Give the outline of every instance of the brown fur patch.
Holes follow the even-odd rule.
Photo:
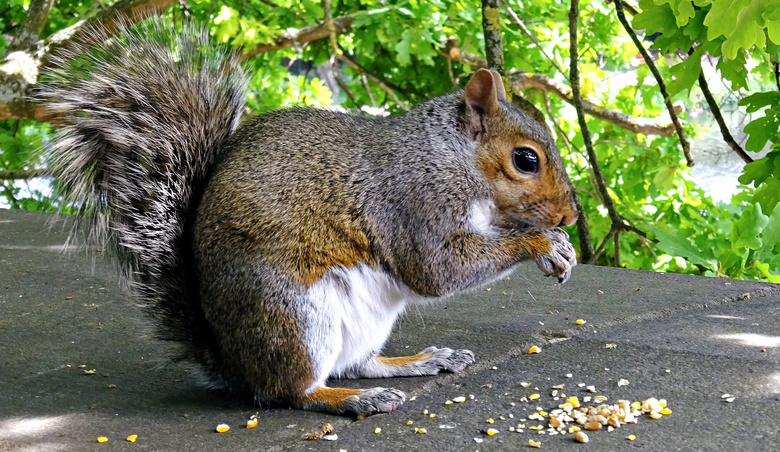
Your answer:
[[[308,404],[328,405],[334,407],[338,406],[348,397],[361,394],[361,391],[357,389],[345,388],[340,388],[318,387],[311,393],[303,398],[302,402]]]
[[[422,354],[418,354],[410,356],[393,357],[389,357],[379,356],[375,359],[381,363],[386,365],[395,366],[402,366],[410,364],[419,361],[428,360],[431,356],[431,354],[426,353]]]

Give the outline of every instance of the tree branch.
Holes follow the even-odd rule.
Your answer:
[[[670,123],[664,124],[655,119],[636,117],[603,107],[583,99],[582,104],[584,110],[587,114],[632,132],[647,135],[673,136],[675,127]],[[515,94],[527,89],[538,89],[544,92],[551,93],[568,103],[573,105],[571,89],[553,79],[541,74],[524,72],[517,70],[509,70],[507,77],[510,87]],[[487,68],[487,61],[482,57],[455,47],[445,47],[447,57],[476,69],[481,68]],[[683,107],[675,107],[675,112],[681,112]]]
[[[664,81],[651,57],[628,22],[624,13],[622,0],[614,1],[617,14],[619,20],[639,51],[657,82],[658,86],[682,147],[685,158],[688,166],[692,167],[694,164],[690,151],[690,144],[685,135],[678,117],[673,106]]]
[[[45,175],[44,170],[38,169],[33,170],[23,171],[0,171],[0,180],[10,180],[31,179],[37,177],[41,177]]]
[[[482,0],[482,24],[484,39],[485,52],[487,59],[487,65],[489,69],[496,71],[503,76],[505,75],[504,59],[503,54],[503,44],[500,29],[500,11],[498,5],[498,0]]]
[[[49,13],[55,0],[31,0],[28,11],[16,32],[13,39],[8,47],[7,52],[8,53],[23,49],[29,47],[38,40],[38,36],[43,29],[47,21]]]
[[[319,24],[305,27],[298,29],[294,29],[286,31],[277,37],[273,42],[259,45],[252,49],[244,49],[240,57],[242,61],[246,60],[256,55],[276,50],[302,45],[312,41],[329,37],[330,33],[328,27],[324,22]],[[355,20],[354,16],[346,15],[332,19],[336,34],[341,34],[350,30]]]
[[[50,69],[49,62],[55,54],[64,55],[74,48],[91,46],[102,36],[114,34],[124,23],[137,22],[153,14],[165,11],[175,0],[122,0],[96,14],[54,34],[45,39],[32,42],[24,49],[10,50],[0,62],[0,92],[4,93],[0,98],[0,120],[11,119],[30,119],[41,122],[52,119],[51,115],[40,105],[29,100],[30,89],[37,81],[40,74]],[[31,10],[28,14],[35,13],[35,18],[29,20],[32,25],[41,26],[40,11]],[[105,30],[102,34],[93,32],[97,29]],[[29,21],[26,15],[25,22]]]
[[[699,86],[710,109],[719,127],[724,140],[740,158],[747,163],[753,162],[753,160],[741,147],[734,139],[730,133],[719,108],[717,103],[711,93],[703,71],[701,71],[698,80]]]

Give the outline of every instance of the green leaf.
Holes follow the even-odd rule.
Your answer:
[[[735,247],[742,247],[755,250],[762,248],[762,241],[759,236],[763,228],[769,221],[769,217],[765,215],[761,212],[761,206],[756,204],[748,206],[739,218],[733,225],[730,236],[731,240]]]
[[[676,17],[676,23],[678,27],[682,27],[688,23],[688,22],[695,14],[694,6],[692,0],[658,0],[656,3],[660,5],[665,3],[669,4]]]
[[[672,77],[672,81],[668,83],[667,90],[670,97],[684,90],[690,91],[693,85],[697,80],[701,71],[701,58],[697,52],[682,62],[677,64],[670,69]]]
[[[687,239],[675,233],[658,228],[653,228],[652,232],[657,242],[657,247],[664,253],[673,256],[678,256],[683,257],[695,264],[710,266],[713,265],[708,261],[713,258],[705,251],[701,251],[696,247]]]

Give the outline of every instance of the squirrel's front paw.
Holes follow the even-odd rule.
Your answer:
[[[573,247],[569,241],[569,236],[566,232],[559,228],[553,228],[542,231],[544,237],[550,241],[551,247],[551,251],[547,254],[537,257],[535,261],[542,272],[547,276],[555,275],[561,284],[565,282],[570,278],[571,270],[576,264],[576,253]]]

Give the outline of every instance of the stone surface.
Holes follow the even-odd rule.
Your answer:
[[[528,448],[528,439],[541,440],[543,450],[566,451],[596,446],[601,450],[778,450],[780,439],[780,287],[761,283],[586,266],[577,266],[570,282],[559,286],[554,279],[542,277],[533,265],[522,265],[516,273],[494,285],[444,303],[411,307],[398,323],[385,351],[388,356],[412,354],[431,345],[473,349],[478,361],[463,373],[417,378],[342,381],[338,384],[351,387],[394,386],[415,397],[395,412],[359,419],[261,406],[215,393],[199,385],[198,373],[184,364],[168,361],[166,346],[150,338],[146,322],[122,290],[111,261],[79,251],[61,253],[70,227],[55,217],[36,213],[0,210],[0,403],[0,451],[103,450],[236,450],[515,450]],[[552,386],[563,383],[566,395],[590,395],[578,383],[592,385],[610,400],[666,398],[673,413],[656,421],[643,416],[638,424],[590,433],[589,445],[577,444],[571,435],[508,432],[510,426],[548,423],[520,421],[539,406],[548,411],[560,404],[551,397]],[[317,430],[326,422],[335,426],[338,441],[303,441],[303,433]],[[249,430],[243,428],[248,417],[259,412],[259,427]],[[536,391],[542,396],[530,404],[519,400]],[[463,404],[444,405],[445,400],[466,395]],[[225,434],[214,433],[221,422],[233,427]],[[531,344],[541,346],[541,354],[526,354]],[[479,429],[498,428],[499,434],[486,436]],[[732,404],[720,398],[726,392],[736,397]],[[131,433],[139,436],[133,445],[124,441]],[[414,432],[417,426],[428,429],[425,435]],[[98,436],[109,437],[109,442],[97,444]],[[629,385],[617,387],[620,379],[629,380]]]

